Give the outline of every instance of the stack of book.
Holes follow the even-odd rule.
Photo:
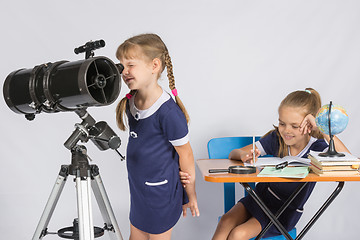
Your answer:
[[[316,174],[322,176],[344,176],[359,175],[360,159],[357,157],[350,154],[351,153],[344,152],[345,156],[343,157],[327,157],[319,156],[320,152],[310,151],[308,157],[311,161],[310,169]]]

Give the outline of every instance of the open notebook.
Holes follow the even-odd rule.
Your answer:
[[[288,162],[288,166],[310,166],[310,159],[306,158],[302,158],[294,156],[286,156],[282,158],[276,157],[261,157],[255,162],[254,166],[260,167],[265,166],[274,166],[287,161]],[[245,166],[252,166],[252,164],[248,163],[244,163]]]
[[[266,166],[257,176],[260,177],[274,177],[293,178],[304,178],[308,175],[309,171],[309,168],[307,167],[287,167],[283,169],[278,169],[280,170],[275,169],[275,167]]]

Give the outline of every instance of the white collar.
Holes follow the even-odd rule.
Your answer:
[[[166,91],[162,90],[162,95],[158,98],[154,104],[147,109],[143,110],[141,110],[137,109],[134,103],[134,101],[136,94],[131,98],[130,97],[129,103],[130,111],[132,115],[136,120],[143,119],[149,117],[157,111],[161,106],[164,103],[171,98],[170,97],[170,96]]]
[[[296,155],[298,157],[302,157],[309,149],[313,143],[317,141],[317,138],[315,138],[311,136],[311,137],[308,143],[305,148]],[[290,151],[290,147],[288,147],[288,155],[291,156]]]

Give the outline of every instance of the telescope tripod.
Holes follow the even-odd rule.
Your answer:
[[[71,149],[72,157],[72,161],[70,165],[62,165],[58,176],[46,205],[34,234],[32,240],[36,240],[41,239],[48,234],[47,228],[52,215],[65,184],[66,178],[70,175],[75,176],[76,183],[77,201],[78,219],[75,219],[73,223],[73,227],[69,227],[58,230],[57,235],[63,238],[81,240],[92,240],[103,235],[106,229],[109,233],[111,240],[123,240],[120,230],[117,223],[102,181],[99,173],[99,169],[97,165],[89,165],[85,147],[81,145],[77,145]],[[104,228],[93,227],[91,203],[90,188],[92,188],[104,221]]]

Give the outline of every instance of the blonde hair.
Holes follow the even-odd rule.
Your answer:
[[[167,74],[169,81],[169,88],[172,90],[176,89],[175,86],[175,82],[173,72],[173,68],[172,63],[167,47],[159,36],[155,34],[141,34],[128,39],[121,44],[118,48],[116,52],[116,56],[118,60],[125,59],[129,59],[141,56],[134,56],[136,48],[139,48],[144,57],[145,57],[152,61],[153,59],[158,58],[161,62],[162,67],[160,73],[164,71],[165,67],[167,68]],[[125,122],[125,116],[126,106],[128,98],[124,97],[118,104],[116,110],[116,119],[118,127],[122,130],[126,129],[124,122]],[[175,96],[175,100],[177,104],[180,108],[184,114],[187,122],[189,122],[189,116],[182,102],[178,96]],[[136,92],[136,90],[131,90],[129,94],[133,96]]]
[[[282,101],[278,109],[280,111],[281,108],[286,106],[287,107],[302,108],[304,115],[304,117],[309,114],[313,115],[315,117],[318,111],[321,107],[321,100],[320,95],[317,91],[312,88],[307,88],[304,90],[294,91],[286,96]],[[283,139],[282,139],[278,130],[278,127],[274,126],[276,130],[272,130],[268,133],[265,136],[274,131],[275,131],[279,139],[279,148],[278,157],[283,157],[288,155],[288,147],[285,143]],[[312,131],[310,135],[314,137],[319,139],[323,138],[322,134],[318,131]]]

